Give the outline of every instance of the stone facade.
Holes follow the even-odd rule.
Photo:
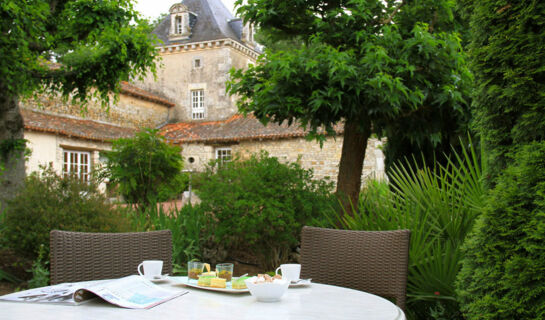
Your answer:
[[[249,63],[255,63],[257,53],[248,49],[241,51],[241,46],[230,39],[218,41],[213,41],[191,44],[166,47],[160,49],[160,59],[157,63],[157,80],[149,74],[139,86],[151,92],[160,92],[177,103],[170,122],[193,121],[214,121],[226,119],[237,112],[236,101],[234,97],[230,97],[226,92],[226,84],[231,68],[246,68]],[[192,99],[191,90],[203,90],[205,115],[203,119],[192,119]]]
[[[342,146],[342,136],[335,139],[330,138],[325,141],[321,148],[318,142],[307,140],[303,138],[297,138],[270,140],[242,141],[236,144],[216,144],[190,143],[182,144],[182,154],[186,163],[186,169],[201,171],[212,160],[216,159],[216,149],[230,149],[233,156],[238,155],[242,159],[247,159],[250,155],[259,153],[266,150],[270,156],[276,157],[283,162],[296,162],[306,169],[313,169],[315,179],[322,179],[327,178],[336,183]],[[381,179],[385,178],[384,167],[384,157],[381,149],[382,141],[375,139],[369,139],[367,147],[362,176],[362,183],[369,179]]]
[[[170,113],[170,108],[152,101],[148,101],[126,94],[119,94],[119,101],[110,103],[107,109],[102,106],[100,102],[92,101],[85,106],[85,110],[80,106],[63,100],[57,96],[42,95],[37,99],[30,99],[24,100],[21,104],[24,109],[34,110],[46,113],[73,117],[98,121],[126,127],[137,128],[157,128],[169,121]]]

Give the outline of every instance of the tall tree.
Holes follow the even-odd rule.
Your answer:
[[[343,196],[343,206],[350,212],[350,202],[355,205],[360,191],[362,167],[368,139],[373,132],[381,136],[394,132],[399,122],[418,113],[421,120],[429,113],[451,113],[456,116],[465,112],[462,92],[469,77],[458,36],[452,33],[434,32],[433,18],[415,20],[406,18],[416,12],[424,12],[419,17],[431,9],[441,22],[452,19],[453,1],[344,0],[330,1],[308,0],[293,1],[273,0],[251,0],[244,4],[239,0],[237,12],[247,21],[278,35],[303,41],[303,46],[293,50],[268,52],[260,58],[256,66],[251,66],[245,71],[233,71],[228,89],[230,93],[240,95],[239,109],[246,113],[253,112],[263,123],[287,121],[291,124],[295,121],[310,129],[310,134],[319,139],[324,139],[324,132],[333,133],[333,126],[342,121],[344,125],[343,145],[337,182],[337,193]],[[435,128],[421,126],[413,129],[417,132],[407,134],[414,139],[434,139]],[[434,120],[422,121],[426,125]]]
[[[541,1],[468,1],[471,14],[471,65],[475,73],[476,85],[474,101],[475,129],[481,138],[488,165],[485,174],[488,191],[487,204],[473,232],[465,244],[465,256],[459,276],[458,291],[462,310],[468,319],[545,319],[545,93],[545,3]]]
[[[23,122],[18,107],[18,101],[21,96],[40,91],[56,92],[83,102],[91,96],[99,97],[105,102],[109,100],[111,92],[119,92],[119,80],[127,80],[132,76],[141,75],[148,71],[155,72],[154,58],[156,54],[145,23],[139,19],[132,6],[131,0],[3,0],[0,5],[0,142],[4,167],[0,180],[0,200],[11,197],[24,178],[24,163],[21,149],[11,146],[20,146],[23,136]]]

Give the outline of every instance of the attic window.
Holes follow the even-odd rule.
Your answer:
[[[171,22],[169,36],[169,40],[173,41],[178,40],[188,39],[191,35],[190,20],[190,15],[196,16],[194,14],[190,13],[187,7],[181,3],[177,3],[171,7],[169,11],[170,15]]]
[[[254,34],[252,25],[250,23],[249,28],[249,33],[248,31],[249,35],[248,33],[249,37],[249,41],[251,42],[254,42]]]
[[[182,18],[181,16],[177,16],[176,19],[176,33],[178,34],[182,34],[183,30]]]
[[[250,23],[246,23],[243,27],[241,40],[248,46],[253,47],[255,46],[254,36],[255,30],[254,26]]]

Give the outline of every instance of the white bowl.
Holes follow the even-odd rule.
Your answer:
[[[270,302],[279,301],[281,297],[286,291],[288,288],[290,283],[288,280],[280,279],[275,279],[274,282],[266,283],[254,283],[257,279],[257,277],[251,277],[253,278],[246,279],[245,282],[251,294],[251,295],[255,296],[258,301],[266,302]]]

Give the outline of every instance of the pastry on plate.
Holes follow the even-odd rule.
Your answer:
[[[247,287],[245,281],[245,280],[251,278],[246,276],[245,277],[233,278],[232,281],[232,288],[235,289],[247,289]]]
[[[219,288],[226,288],[226,279],[220,278],[212,278],[210,281],[210,287]]]
[[[216,277],[216,272],[214,271],[210,271],[212,272],[204,272],[200,275],[203,276],[209,276]]]
[[[216,276],[216,272],[215,271],[211,271],[210,266],[208,263],[205,263],[204,266],[206,268],[207,272],[204,272],[200,275],[203,276],[211,276],[215,277]]]
[[[209,276],[201,275],[198,280],[198,281],[197,285],[206,287],[210,287],[211,285],[211,280],[215,278],[215,276]]]

